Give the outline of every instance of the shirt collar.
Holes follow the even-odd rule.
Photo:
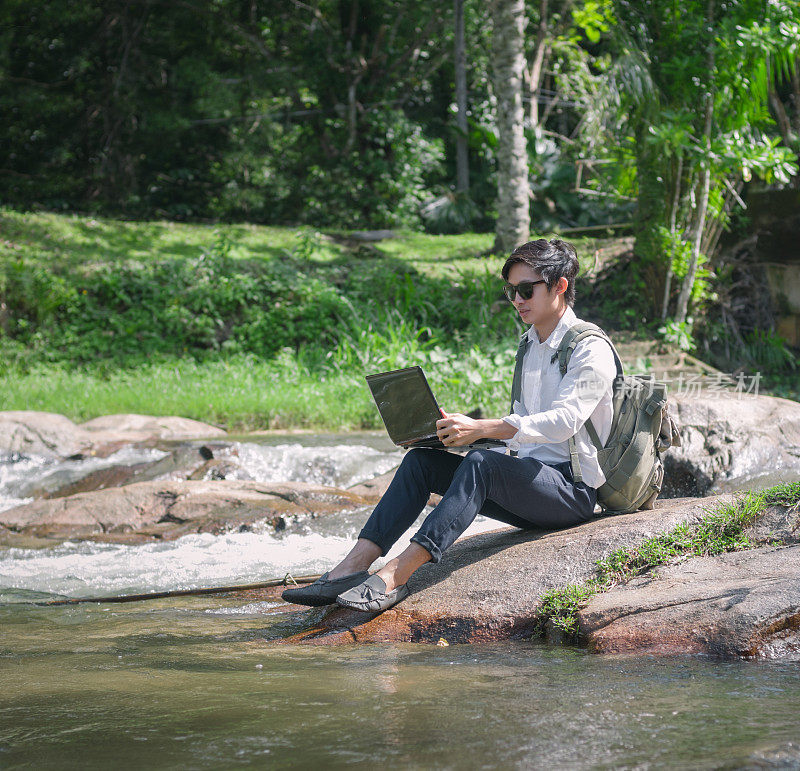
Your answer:
[[[554,329],[549,336],[543,343],[539,343],[539,339],[534,326],[529,327],[527,334],[529,341],[542,345],[546,345],[556,351],[568,329],[575,324],[577,320],[577,316],[572,308],[568,306]]]

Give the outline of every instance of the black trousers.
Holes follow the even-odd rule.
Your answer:
[[[428,516],[412,539],[430,552],[433,562],[438,562],[442,554],[466,529],[478,514],[521,528],[557,529],[575,525],[592,518],[596,499],[596,489],[573,481],[569,462],[551,466],[532,458],[518,458],[483,449],[472,450],[465,456],[438,449],[415,448],[406,454],[393,480],[359,535],[379,546],[384,555],[417,518],[433,492],[444,497]]]

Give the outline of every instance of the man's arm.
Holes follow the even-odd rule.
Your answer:
[[[616,373],[616,367],[610,346],[600,338],[589,338],[577,346],[570,359],[567,372],[560,383],[555,399],[548,409],[533,415],[510,415],[502,419],[473,419],[458,413],[442,413],[446,416],[437,422],[437,435],[445,446],[456,446],[467,445],[483,438],[506,440],[513,439],[516,444],[541,443],[560,443],[573,436],[592,414],[605,393],[611,390]]]
[[[502,419],[474,419],[462,414],[456,413],[449,414],[443,412],[444,417],[436,423],[438,437],[445,446],[458,446],[469,445],[480,439],[492,439],[503,440],[510,439],[517,433],[517,429],[510,425]]]

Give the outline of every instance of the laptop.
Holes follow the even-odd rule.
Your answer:
[[[396,445],[406,448],[417,447],[446,448],[436,434],[436,423],[442,416],[440,409],[421,366],[414,366],[406,368],[367,376],[366,380],[390,438]],[[482,439],[470,445],[452,446],[445,449],[456,450],[483,447],[505,447],[505,442],[491,439]]]

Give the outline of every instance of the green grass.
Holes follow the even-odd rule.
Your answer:
[[[26,372],[10,371],[0,377],[3,410],[34,410],[64,414],[77,422],[112,413],[134,413],[158,416],[179,415],[211,423],[233,431],[303,428],[338,431],[379,428],[383,427],[360,370],[344,373],[333,368],[312,370],[293,355],[286,354],[271,361],[261,361],[253,357],[237,357],[199,362],[192,359],[179,359],[106,372],[69,368],[58,365],[39,365]],[[476,370],[468,363],[446,374],[435,370],[428,359],[427,371],[439,401],[450,411],[468,411],[480,406],[486,414],[498,414],[507,408],[508,381],[474,381]],[[377,366],[363,370],[377,371]]]
[[[738,496],[733,502],[721,505],[711,510],[695,525],[683,524],[666,533],[646,540],[637,547],[618,549],[597,563],[597,576],[583,583],[569,585],[545,593],[541,599],[539,623],[542,634],[548,622],[570,637],[578,636],[577,613],[592,597],[651,569],[682,556],[706,556],[753,548],[758,545],[747,536],[746,529],[756,521],[769,505],[776,504],[790,506],[800,502],[800,482],[779,485],[760,492],[748,492]]]
[[[0,207],[0,260],[21,257],[47,259],[51,267],[76,268],[89,264],[114,263],[132,260],[144,262],[194,256],[211,247],[220,233],[234,244],[232,257],[244,260],[267,260],[281,258],[297,249],[304,234],[318,233],[310,228],[297,229],[246,224],[192,224],[161,221],[136,222],[84,216],[47,213],[23,213]],[[435,275],[454,267],[474,266],[490,248],[493,242],[493,234],[471,234],[440,236],[398,230],[396,238],[379,242],[365,248],[379,258],[384,256]],[[350,256],[349,250],[332,238],[347,234],[340,231],[328,230],[317,238],[313,253],[305,255],[310,262],[322,265]],[[495,257],[487,264],[493,267],[503,262]]]
[[[47,258],[51,267],[76,268],[90,264],[122,262],[128,260],[147,261],[194,256],[212,244],[218,231],[223,233],[236,243],[235,258],[261,258],[278,257],[295,246],[297,234],[290,229],[242,224],[224,225],[185,224],[166,221],[154,222],[134,222],[92,217],[46,213],[22,213],[7,209],[0,209],[0,258]],[[335,254],[339,251],[331,246],[330,252]]]
[[[316,235],[314,249],[303,256],[316,268],[340,260],[352,260],[354,253],[334,239],[348,235],[345,231],[326,229],[321,233],[310,228],[297,229],[246,224],[191,224],[166,221],[126,221],[72,214],[24,213],[0,207],[0,260],[25,258],[46,260],[50,267],[77,268],[90,264],[117,263],[129,260],[148,262],[165,259],[197,256],[205,249],[211,248],[218,236],[223,235],[233,243],[232,258],[244,260],[264,260],[279,259],[297,250],[304,236]],[[394,237],[360,248],[360,260],[384,262],[388,265],[402,263],[432,277],[451,276],[461,270],[498,273],[505,257],[489,254],[494,240],[494,233],[470,233],[455,235],[434,235],[399,229]],[[595,249],[614,244],[614,239],[581,238],[569,240],[577,247],[583,269],[591,268]]]
[[[4,392],[4,409],[32,409],[63,414],[78,422],[102,415],[123,412],[157,415],[179,415],[222,426],[232,431],[248,431],[264,429],[313,428],[334,430],[377,427],[366,395],[353,388],[352,383],[342,378],[322,379],[311,376],[291,360],[263,362],[245,358],[202,362],[185,359],[120,370],[103,375],[91,371],[68,369],[55,365],[38,367],[26,374],[16,373],[0,378],[0,386]]]
[[[3,390],[2,409],[30,409],[62,413],[78,421],[113,412],[184,415],[239,430],[300,427],[334,429],[380,427],[362,376],[370,372],[417,364],[423,365],[442,404],[453,411],[483,408],[487,415],[505,410],[520,325],[509,306],[499,301],[503,256],[488,256],[494,234],[432,235],[399,230],[397,237],[366,246],[343,240],[344,233],[236,224],[216,225],[121,221],[85,216],[19,212],[0,208],[0,292],[8,310],[0,318],[0,386]],[[587,265],[591,263],[597,239],[575,242]]]

